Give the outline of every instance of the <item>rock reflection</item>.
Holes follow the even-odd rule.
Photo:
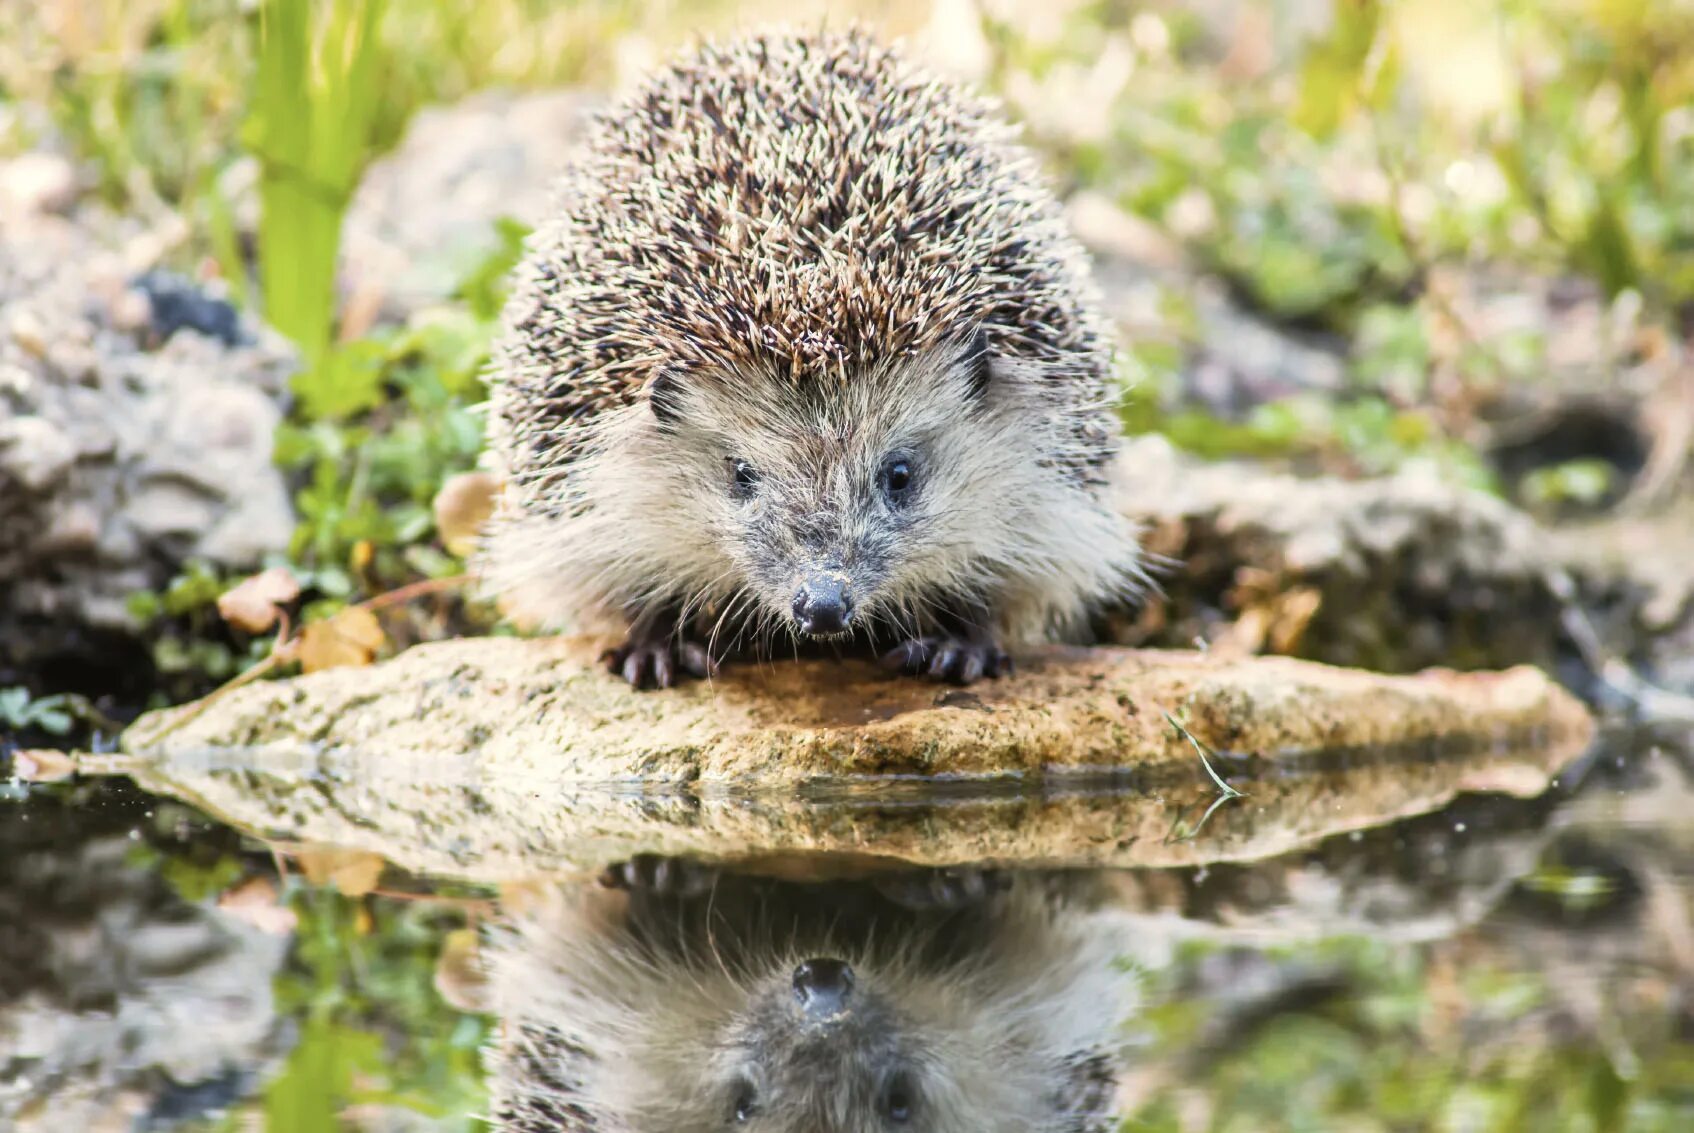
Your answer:
[[[1137,977],[1121,960],[1127,927],[1100,873],[972,870],[872,871],[826,879],[817,861],[809,871],[735,872],[678,859],[643,857],[609,870],[599,885],[534,890],[490,942],[490,1004],[502,1023],[491,1061],[495,1114],[513,1130],[848,1130],[1093,1131],[1111,1128],[1125,1027],[1137,1003]]]
[[[61,807],[40,799],[33,813],[0,808],[0,1130],[153,1129],[221,1109],[250,1089],[258,1071],[286,1046],[270,983],[284,960],[288,937],[264,932],[215,908],[185,901],[165,879],[136,859],[143,846],[130,834],[139,815]]]

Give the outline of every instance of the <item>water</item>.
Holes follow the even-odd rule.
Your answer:
[[[450,780],[390,791],[364,777],[296,773],[215,756],[111,776],[8,789],[0,809],[0,1129],[457,1130],[498,1112],[534,1129],[1359,1130],[1683,1130],[1694,1128],[1694,759],[1675,737],[1612,733],[1573,763],[1532,753],[1346,759],[1234,783],[1247,795],[1225,801],[1209,783],[1078,782],[1057,790],[844,792],[805,798],[547,792],[536,785]]]

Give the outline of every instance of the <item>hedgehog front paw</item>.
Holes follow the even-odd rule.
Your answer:
[[[981,903],[1010,887],[1010,878],[1001,871],[968,867],[947,867],[906,872],[879,878],[874,883],[879,893],[887,899],[905,908],[915,911],[950,911]]]
[[[669,688],[688,676],[706,678],[715,675],[716,667],[704,646],[692,641],[667,638],[654,640],[632,638],[619,647],[608,651],[601,657],[609,671],[620,676],[636,689]]]
[[[907,640],[881,657],[883,668],[911,675],[925,674],[931,679],[961,685],[969,684],[984,676],[997,677],[1010,674],[1014,668],[1011,657],[996,642],[948,637],[924,637]]]
[[[717,873],[711,866],[684,858],[650,854],[639,854],[633,858],[610,865],[600,874],[599,883],[604,888],[631,891],[642,891],[665,897],[686,898],[697,896],[710,890],[716,879]]]

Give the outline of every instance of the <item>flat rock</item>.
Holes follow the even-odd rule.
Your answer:
[[[1383,676],[1283,658],[1224,659],[1191,652],[1051,648],[1025,656],[1017,675],[961,691],[885,675],[866,663],[813,661],[726,668],[716,681],[660,692],[635,692],[597,667],[598,643],[583,640],[484,638],[417,646],[389,662],[245,686],[207,703],[149,714],[127,731],[115,769],[136,775],[148,788],[180,796],[262,836],[367,848],[420,871],[490,879],[585,867],[631,853],[860,852],[930,863],[1005,858],[1155,865],[1266,856],[1333,833],[1431,809],[1467,789],[1534,795],[1592,736],[1586,709],[1537,670]],[[1171,835],[1216,797],[1192,741],[1168,722],[1168,712],[1214,752],[1212,765],[1250,792],[1239,813],[1200,842]]]
[[[1572,698],[1535,669],[1465,674],[1441,671],[1397,678],[1278,658],[1219,659],[1192,652],[1049,648],[1023,658],[1017,675],[959,690],[887,675],[863,662],[798,661],[726,667],[717,679],[661,692],[635,692],[595,663],[601,643],[582,639],[481,638],[420,645],[385,663],[249,685],[206,703],[149,714],[126,733],[126,749],[135,753],[249,747],[291,758],[353,748],[395,760],[459,756],[486,770],[587,783],[795,785],[911,777],[982,778],[1132,769],[1144,775],[1193,765],[1194,748],[1165,718],[1170,712],[1213,750],[1280,760],[1304,753],[1411,745],[1458,749],[1588,735],[1588,713]]]

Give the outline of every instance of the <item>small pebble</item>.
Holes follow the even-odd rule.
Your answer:
[[[47,349],[46,331],[39,318],[31,311],[24,309],[15,312],[10,321],[9,332],[14,341],[26,352],[38,358],[45,357]]]
[[[152,316],[152,305],[144,291],[131,288],[122,291],[112,300],[109,312],[113,328],[129,333],[138,333],[150,324]]]

